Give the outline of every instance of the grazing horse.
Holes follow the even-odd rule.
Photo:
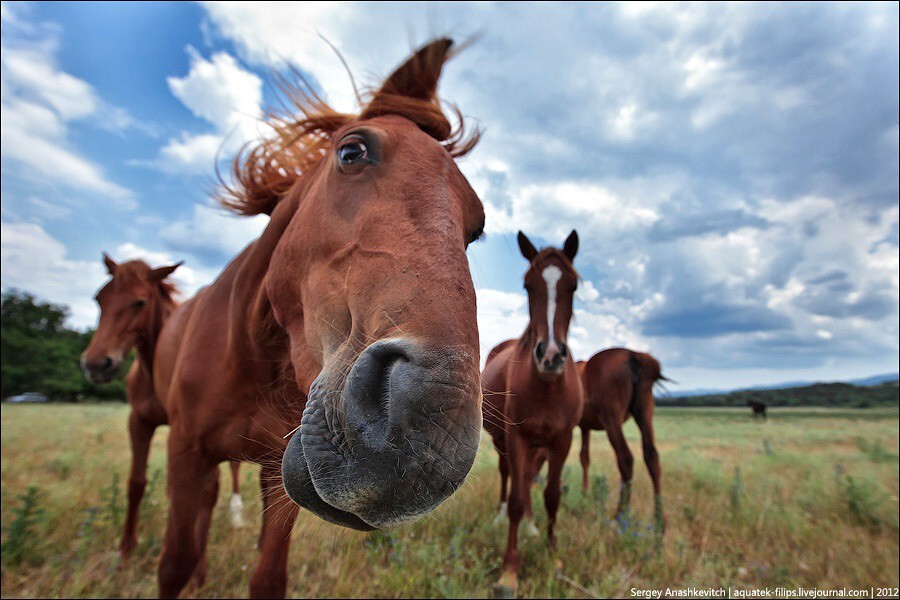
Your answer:
[[[127,560],[137,542],[136,532],[140,506],[146,486],[147,461],[152,437],[157,427],[168,424],[168,418],[154,391],[152,376],[153,359],[160,331],[177,305],[173,297],[177,292],[175,286],[165,279],[183,263],[153,269],[140,259],[118,264],[104,252],[104,263],[111,278],[94,297],[100,308],[99,324],[81,358],[81,367],[87,379],[94,383],[106,383],[115,377],[119,371],[124,357],[131,348],[136,348],[136,357],[126,378],[126,397],[131,408],[128,425],[132,454],[131,469],[128,482],[128,505],[123,533],[119,546],[120,557]],[[234,526],[243,524],[241,497],[239,491],[239,462],[232,462],[232,498],[230,507]],[[205,543],[210,514],[204,514],[197,532],[202,550]]]
[[[767,420],[767,404],[764,402],[747,399],[746,403],[753,411],[754,420],[759,420],[761,417],[763,420]]]
[[[554,529],[561,493],[561,471],[571,445],[573,430],[581,415],[584,398],[582,385],[566,342],[578,277],[572,263],[578,248],[578,234],[573,230],[561,250],[550,247],[539,252],[521,231],[518,235],[519,248],[530,265],[524,277],[529,303],[530,322],[520,339],[504,341],[490,352],[482,376],[484,423],[499,454],[501,481],[501,510],[506,498],[507,478],[511,479],[507,511],[509,518],[508,541],[497,590],[508,594],[517,590],[519,558],[517,547],[518,528],[522,517],[531,513],[530,490],[536,474],[545,459],[549,464],[544,499],[548,517],[548,543],[553,548],[557,542]]]
[[[590,430],[605,430],[616,455],[621,481],[619,500],[615,516],[616,522],[621,522],[629,508],[632,482],[634,460],[623,433],[622,426],[632,415],[641,432],[644,461],[652,479],[655,495],[655,516],[659,530],[664,532],[665,522],[660,484],[661,471],[658,452],[655,443],[652,419],[654,409],[653,386],[658,380],[671,381],[662,375],[660,363],[650,354],[636,352],[623,348],[612,348],[597,353],[586,362],[578,362],[578,369],[583,381],[586,397],[585,407],[580,423],[582,442],[580,457],[583,470],[583,488],[587,491],[589,487],[590,450],[589,445]]]
[[[452,126],[436,96],[437,83],[453,41],[439,38],[417,51],[367,98],[358,115],[339,114],[310,92],[286,86],[295,111],[266,117],[273,132],[235,158],[233,182],[226,184],[221,201],[240,215],[270,214],[267,228],[226,267],[218,279],[174,311],[161,334],[153,377],[171,422],[168,450],[169,518],[157,575],[162,597],[178,596],[197,564],[199,553],[193,530],[198,515],[215,495],[214,467],[221,461],[237,459],[260,463],[264,506],[261,557],[249,583],[252,597],[279,598],[286,594],[288,543],[299,505],[332,523],[364,531],[411,522],[435,508],[461,485],[475,459],[481,428],[478,337],[475,296],[466,256],[467,245],[481,235],[485,218],[481,202],[453,160],[471,149],[478,138]]]

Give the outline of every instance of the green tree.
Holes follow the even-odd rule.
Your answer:
[[[68,314],[68,307],[39,300],[29,293],[13,289],[3,293],[0,309],[0,392],[3,398],[27,391],[37,391],[57,400],[75,400],[81,396],[124,400],[124,380],[121,376],[109,384],[99,386],[88,383],[80,370],[79,362],[81,353],[87,345],[93,332],[81,332],[69,329],[64,325]]]

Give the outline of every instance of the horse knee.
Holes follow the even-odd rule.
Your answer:
[[[135,502],[140,500],[144,494],[147,482],[145,478],[130,478],[128,484],[128,497],[130,502]]]
[[[559,489],[551,489],[549,488],[544,490],[544,499],[545,507],[550,514],[555,513],[559,506],[561,498],[561,493]]]
[[[514,522],[519,521],[522,519],[525,513],[525,506],[523,502],[517,501],[516,502],[510,501],[507,508],[509,519]]]

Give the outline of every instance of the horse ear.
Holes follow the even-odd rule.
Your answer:
[[[107,253],[102,252],[104,263],[110,276],[114,276],[118,265]]]
[[[520,250],[523,257],[530,262],[531,262],[538,253],[537,250],[528,238],[522,231],[519,231],[517,237]]]
[[[361,119],[380,115],[379,107],[381,99],[385,96],[402,96],[427,101],[433,101],[436,97],[437,83],[444,65],[451,56],[450,49],[454,42],[448,38],[440,38],[429,43],[418,50],[389,76],[360,115]]]
[[[180,266],[185,262],[180,260],[179,262],[175,264],[170,266],[160,267],[152,270],[150,274],[150,279],[157,282],[162,281],[172,273]]]
[[[564,254],[568,257],[570,261],[573,261],[576,254],[577,254],[579,243],[578,235],[576,230],[573,230],[565,241],[563,249]]]

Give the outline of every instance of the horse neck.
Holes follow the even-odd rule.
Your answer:
[[[152,373],[153,362],[156,346],[162,329],[169,317],[176,307],[176,303],[163,291],[161,287],[157,286],[150,303],[151,314],[146,332],[137,339],[136,350],[141,363]]]
[[[286,334],[275,319],[273,310],[265,288],[265,282],[272,255],[296,208],[297,202],[285,197],[273,210],[270,221],[259,238],[252,243],[227,267],[223,277],[228,273],[230,289],[228,317],[228,355],[240,359],[253,359],[254,364],[269,364],[276,365],[284,360],[288,360]],[[262,376],[262,369],[256,368],[254,373]]]

